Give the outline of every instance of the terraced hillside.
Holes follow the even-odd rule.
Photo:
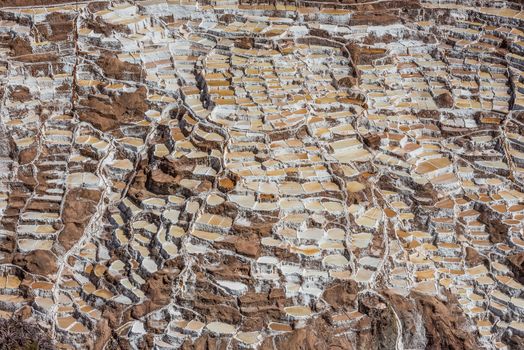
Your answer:
[[[288,1],[189,0],[101,1],[5,0],[0,10],[0,318],[22,320],[49,335],[57,349],[312,349],[523,349],[524,343],[524,7],[519,1],[452,0]]]

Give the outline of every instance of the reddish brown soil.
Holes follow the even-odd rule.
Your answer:
[[[90,96],[86,99],[80,100],[81,109],[79,113],[80,119],[90,123],[101,131],[107,131],[112,130],[123,124],[130,122],[143,120],[145,112],[148,108],[146,101],[147,91],[145,87],[140,87],[134,92],[116,94],[108,99],[95,96]]]
[[[81,189],[74,189],[69,191],[66,197],[62,215],[64,226],[63,230],[59,234],[58,240],[63,247],[68,250],[74,245],[83,234],[87,224],[96,210],[96,206],[100,198],[100,192],[95,190]]]
[[[436,97],[435,101],[438,107],[441,108],[452,108],[454,104],[454,102],[452,96],[448,93],[443,93]]]
[[[49,251],[40,250],[36,250],[29,253],[19,253],[14,256],[13,260],[13,264],[17,265],[31,273],[47,276],[53,274],[57,272],[56,259],[55,255]]]
[[[105,75],[110,78],[114,79],[125,80],[142,81],[145,76],[145,73],[142,68],[138,65],[127,62],[120,61],[118,58],[107,55],[105,55],[97,60],[97,65],[103,70]]]

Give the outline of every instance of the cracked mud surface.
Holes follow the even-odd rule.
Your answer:
[[[524,7],[517,1],[328,1],[268,2],[148,0],[144,1],[6,1],[0,11],[0,317],[21,319],[49,334],[58,349],[517,349],[524,345],[524,127]]]

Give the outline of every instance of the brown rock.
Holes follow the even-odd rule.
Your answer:
[[[65,202],[62,215],[63,223],[76,223],[83,224],[87,223],[96,209],[96,205],[100,197],[100,192],[95,190],[79,189],[70,190],[64,200]]]
[[[462,311],[450,294],[448,296],[449,300],[445,303],[437,298],[425,295],[412,294],[417,304],[417,312],[421,313],[423,318],[427,342],[426,349],[452,349],[457,350],[476,349],[480,348],[473,334],[463,329],[463,326],[466,322]]]
[[[522,337],[516,334],[510,334],[510,332],[506,332],[503,336],[502,340],[505,342],[510,350],[521,350],[524,343],[524,337]]]
[[[212,274],[215,278],[219,279],[230,280],[235,280],[237,281],[248,277],[250,273],[251,265],[246,262],[242,262],[233,256],[223,257],[223,260],[215,266],[207,268],[207,271]]]
[[[33,311],[31,307],[28,305],[26,305],[19,309],[15,312],[15,316],[22,320],[25,320],[32,316]]]
[[[275,299],[279,300],[283,300],[286,298],[284,289],[280,288],[272,288],[269,295],[269,299],[271,300]]]
[[[102,131],[108,131],[114,129],[120,125],[132,122],[136,122],[142,120],[144,114],[148,107],[146,101],[147,95],[147,91],[145,87],[139,87],[136,91],[109,96],[99,95],[101,96],[90,96],[86,99],[80,100],[79,112],[79,116],[81,120],[88,122]]]
[[[142,81],[145,74],[141,66],[127,62],[120,61],[118,58],[107,55],[105,55],[97,60],[97,64],[103,69],[105,75],[110,78],[122,80]]]
[[[43,250],[36,250],[25,254],[21,253],[16,254],[13,259],[13,264],[17,265],[30,272],[31,273],[47,276],[52,274],[57,273],[56,258],[52,252]]]
[[[148,279],[144,289],[144,291],[153,303],[160,305],[165,305],[169,303],[171,298],[172,286],[174,278],[178,274],[178,270],[171,271],[165,270],[161,270],[156,272]]]
[[[67,250],[71,249],[78,240],[82,237],[84,230],[84,225],[72,222],[70,222],[65,224],[63,228],[58,237],[59,243]]]
[[[46,16],[46,20],[45,24],[38,25],[38,30],[43,39],[54,42],[66,40],[73,35],[74,21],[74,17],[66,13],[55,12]]]
[[[403,344],[406,349],[421,349],[426,347],[426,334],[423,326],[424,322],[421,314],[418,312],[416,302],[412,299],[406,298],[394,293],[386,291],[384,294],[397,314],[402,324],[403,333],[402,338]]]
[[[524,283],[524,252],[519,253],[514,255],[508,256],[508,261],[510,262],[509,266],[512,270],[515,275],[516,279],[521,283]]]
[[[217,338],[211,337],[208,333],[198,338],[194,341],[188,340],[184,342],[181,349],[184,350],[225,350],[230,349],[229,344],[230,343],[228,339]]]
[[[267,302],[268,300],[268,294],[263,292],[258,293],[256,292],[251,292],[251,291],[244,294],[239,298],[241,305],[243,304],[260,303]]]
[[[250,49],[254,47],[255,43],[254,38],[246,37],[242,38],[241,38],[235,41],[235,46],[239,48],[246,49]]]
[[[298,329],[288,333],[268,338],[263,343],[260,349],[272,349],[279,350],[281,349],[292,350],[352,350],[353,346],[347,337],[341,334],[335,335],[334,333],[335,329],[320,316],[310,322],[306,327]]]
[[[98,190],[80,189],[72,189],[67,194],[64,200],[64,204],[62,214],[62,219],[64,223],[64,226],[58,237],[58,241],[66,250],[70,249],[80,238],[83,234],[86,226],[94,213],[95,213],[97,204],[100,199],[101,194]]]
[[[10,43],[10,47],[12,56],[17,56],[28,55],[32,53],[32,48],[30,43],[28,39],[20,38],[22,37],[15,37]]]
[[[321,29],[314,28],[310,28],[310,34],[311,36],[315,36],[321,38],[330,38],[331,36],[329,32],[325,30]]]
[[[498,220],[489,220],[488,218],[488,221],[481,220],[482,223],[486,223],[486,228],[489,233],[490,233],[490,237],[489,238],[492,243],[500,243],[504,242],[507,236],[508,230],[508,226]]]
[[[227,24],[229,24],[235,21],[235,16],[232,14],[224,14],[220,16],[219,17],[219,21],[221,21]]]
[[[364,137],[364,143],[369,147],[376,150],[377,149],[379,148],[381,142],[381,138],[380,135],[376,134],[371,134]]]
[[[486,262],[486,258],[481,256],[475,249],[470,247],[466,247],[466,262],[470,267],[477,266],[481,264],[485,264]]]
[[[439,95],[435,98],[435,102],[438,107],[441,108],[453,108],[454,104],[454,101],[452,96],[447,92],[446,92]]]
[[[350,76],[342,78],[337,82],[340,87],[342,87],[351,88],[357,85],[358,85],[358,79],[354,77],[348,77]]]
[[[12,91],[10,96],[12,100],[19,102],[25,102],[31,100],[31,94],[28,87],[23,86],[16,86],[13,91]]]
[[[51,339],[51,334],[42,329],[35,321],[23,320],[15,318],[0,318],[0,343],[1,349],[17,350],[22,349],[52,350],[57,348]]]
[[[335,309],[339,310],[346,308],[346,309],[351,308],[354,304],[358,290],[358,287],[354,281],[344,282],[338,283],[330,287],[325,290],[323,295],[323,299]]]
[[[233,224],[233,228],[237,234],[248,236],[254,233],[259,237],[265,237],[270,236],[273,228],[273,223],[266,219],[266,221],[262,222],[257,222],[251,221],[250,225],[244,226],[238,225],[235,221]]]
[[[400,330],[399,329],[395,319],[394,314],[390,306],[377,296],[373,294],[366,294],[359,297],[359,312],[368,315],[370,319],[370,331],[373,338],[372,349],[395,349],[396,340]]]
[[[235,251],[240,254],[246,255],[250,257],[256,257],[259,255],[260,249],[260,243],[257,237],[252,237],[252,239],[238,239],[235,243]]]
[[[157,304],[153,302],[150,300],[146,300],[140,304],[136,305],[131,308],[130,313],[127,313],[125,319],[128,320],[132,318],[135,319],[139,319],[148,314],[162,307],[164,305]]]
[[[161,194],[169,194],[174,193],[176,186],[177,181],[174,177],[170,175],[165,173],[159,169],[154,169],[148,174],[147,189],[154,193]]]
[[[20,167],[19,167],[17,175],[19,180],[25,185],[32,190],[34,189],[37,184],[37,180],[35,179],[34,172],[34,168],[30,166],[22,166]]]
[[[43,212],[58,212],[60,209],[60,203],[56,203],[50,202],[41,201],[33,200],[27,205],[26,209]]]
[[[221,304],[204,304],[196,302],[194,306],[195,311],[202,313],[206,317],[206,321],[209,322],[217,321],[224,322],[230,324],[238,324],[242,321],[242,316],[239,310],[235,307],[227,305]]]

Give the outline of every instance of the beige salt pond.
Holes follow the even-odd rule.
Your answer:
[[[219,335],[233,335],[236,331],[236,327],[230,324],[225,323],[221,322],[215,322],[208,323],[206,327],[210,332],[215,333]]]

